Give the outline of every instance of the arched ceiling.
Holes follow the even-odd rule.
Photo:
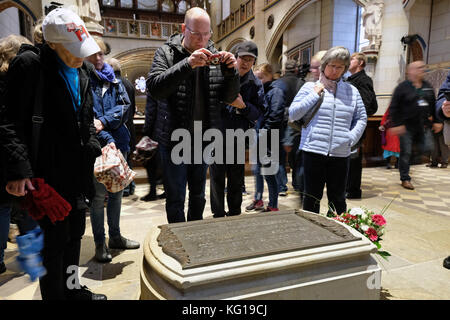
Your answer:
[[[118,54],[114,56],[121,63],[122,69],[122,75],[127,77],[132,83],[141,76],[147,77],[147,75],[151,67],[153,60],[154,55],[157,48],[146,47],[148,48],[140,48],[127,51]]]

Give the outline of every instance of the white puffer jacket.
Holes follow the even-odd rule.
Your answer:
[[[335,157],[348,157],[351,152],[351,146],[357,143],[362,135],[367,124],[367,117],[364,105],[361,97],[357,89],[350,84],[340,80],[337,85],[336,96],[325,89],[324,99],[320,108],[306,129],[302,129],[301,143],[299,148],[304,151]],[[309,82],[303,85],[303,86],[294,99],[289,109],[289,119],[292,121],[298,120],[304,116],[308,111],[319,100],[319,96],[314,90],[315,82]]]

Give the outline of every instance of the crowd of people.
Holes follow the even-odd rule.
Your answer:
[[[252,143],[268,142],[267,157],[254,163],[255,195],[245,211],[278,212],[278,197],[288,195],[286,164],[292,169],[292,187],[301,194],[299,207],[318,214],[325,185],[327,189],[329,215],[347,212],[346,199],[361,198],[362,144],[368,116],[375,114],[378,106],[371,78],[365,73],[366,57],[361,53],[350,54],[348,49],[338,46],[315,54],[309,66],[300,66],[292,59],[285,63],[283,76],[277,80],[270,64],[257,65],[258,47],[251,41],[240,42],[234,53],[217,50],[211,40],[210,16],[203,9],[193,8],[187,11],[181,33],[172,35],[156,52],[147,79],[146,121],[143,134],[158,142],[157,152],[146,162],[150,191],[142,200],[149,201],[164,198],[168,224],[203,219],[207,173],[209,167],[211,210],[214,218],[241,215],[243,198],[245,163],[238,162],[240,149],[234,143],[231,149],[225,143],[208,154],[222,153],[225,161],[210,164],[194,150],[207,153],[207,144],[196,145],[195,139],[189,139],[190,150],[182,150],[184,162],[180,163],[173,158],[176,143],[173,133],[181,129],[193,136],[202,136],[211,129],[218,130],[224,135],[227,130],[257,132]],[[128,161],[136,143],[133,122],[135,108],[133,87],[120,73],[120,63],[113,59],[105,61],[107,47],[101,38],[91,36],[80,18],[69,9],[57,8],[49,13],[36,29],[35,44],[22,37],[10,36],[0,42],[1,151],[0,230],[0,273],[5,271],[3,258],[12,210],[23,212],[22,202],[36,191],[36,178],[44,179],[46,186],[61,197],[68,209],[67,216],[32,217],[26,212],[18,220],[20,232],[18,239],[43,232],[42,264],[46,272],[38,275],[43,300],[62,299],[106,300],[106,296],[93,293],[86,287],[71,289],[66,287],[69,266],[78,266],[87,211],[90,215],[95,245],[95,260],[107,264],[112,258],[109,249],[138,249],[140,244],[123,236],[120,230],[121,197],[134,193],[134,184],[119,192],[110,192],[93,175],[94,162],[106,146],[120,152]],[[449,152],[443,132],[444,122],[450,119],[450,103],[444,94],[450,85],[450,73],[436,100],[431,85],[424,80],[424,63],[416,60],[407,67],[407,80],[399,84],[381,123],[384,157],[389,161],[392,156],[397,158],[403,188],[413,189],[409,169],[413,156],[432,152],[430,167],[447,167]],[[264,179],[267,183],[269,203],[265,206],[263,201]],[[164,184],[164,194],[157,196],[156,187],[160,179]],[[104,223],[105,203],[109,237],[106,245]],[[186,187],[189,191],[187,215],[185,211]],[[275,163],[278,169],[275,173],[266,169]]]

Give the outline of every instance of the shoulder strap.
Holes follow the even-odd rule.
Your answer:
[[[32,159],[33,167],[35,167],[37,163],[37,159],[40,139],[41,128],[44,121],[43,112],[43,100],[44,78],[44,72],[41,64],[39,78],[36,89],[32,120],[32,139],[31,143]]]

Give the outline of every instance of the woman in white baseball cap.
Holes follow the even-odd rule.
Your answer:
[[[79,264],[81,239],[85,231],[85,219],[88,208],[86,200],[95,196],[92,175],[95,158],[101,154],[101,148],[96,136],[93,113],[93,99],[89,84],[90,69],[83,62],[84,58],[99,51],[99,47],[91,37],[79,16],[67,9],[59,8],[50,12],[43,21],[42,29],[45,42],[39,49],[29,46],[18,55],[11,63],[7,74],[8,80],[6,102],[6,107],[0,116],[4,121],[3,128],[7,128],[12,136],[19,137],[8,141],[7,156],[7,191],[18,198],[34,192],[33,178],[41,178],[71,205],[70,212],[63,215],[57,210],[45,212],[43,217],[36,218],[44,233],[43,264],[47,271],[46,275],[40,278],[40,289],[43,300],[106,300],[106,296],[93,293],[84,286],[79,286],[77,274],[73,272]],[[55,198],[50,198],[49,202],[56,202]]]

